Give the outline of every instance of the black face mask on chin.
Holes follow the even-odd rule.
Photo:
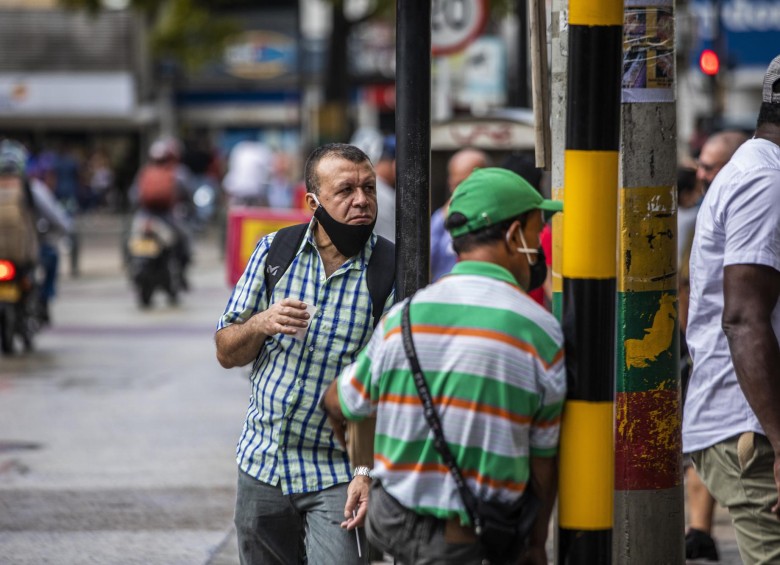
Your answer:
[[[547,267],[545,255],[542,247],[540,247],[536,256],[536,262],[532,265],[530,265],[530,275],[528,291],[532,291],[542,286],[546,280],[547,272]]]
[[[338,251],[344,256],[348,258],[354,257],[361,251],[372,234],[376,221],[376,216],[370,224],[354,225],[343,223],[336,220],[326,211],[322,205],[318,201],[318,206],[314,213],[314,216],[325,231]]]

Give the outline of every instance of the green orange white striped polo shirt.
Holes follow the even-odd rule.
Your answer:
[[[524,293],[507,270],[492,263],[468,261],[457,263],[451,274],[415,294],[410,313],[413,336],[420,364],[442,420],[445,437],[470,487],[481,499],[510,502],[521,496],[529,476],[529,456],[553,457],[557,450],[561,413],[566,390],[562,332],[556,319]],[[448,468],[443,464],[434,445],[402,344],[400,323],[401,305],[397,305],[389,312],[367,346],[339,376],[338,389],[342,410],[348,419],[357,420],[377,413],[374,472],[387,492],[409,509],[444,519],[459,516],[463,524],[470,523]]]

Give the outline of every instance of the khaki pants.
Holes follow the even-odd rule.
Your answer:
[[[701,478],[716,500],[729,511],[735,531],[741,557],[745,565],[780,564],[780,522],[770,510],[777,501],[778,495],[773,473],[774,454],[771,445],[765,436],[749,432],[734,437],[703,450],[691,454],[695,466]]]

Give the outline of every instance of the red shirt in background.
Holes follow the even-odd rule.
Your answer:
[[[552,231],[551,226],[548,222],[544,227],[540,234],[540,242],[545,255],[545,260],[547,265],[548,271],[552,268]],[[542,286],[529,292],[529,296],[542,306],[545,306],[544,288]]]

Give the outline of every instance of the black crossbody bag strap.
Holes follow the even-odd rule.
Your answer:
[[[405,352],[410,363],[416,386],[424,407],[424,415],[434,435],[434,445],[445,463],[448,467],[457,487],[462,500],[475,528],[476,535],[480,535],[482,528],[482,522],[477,512],[477,502],[474,495],[466,483],[451,451],[445,440],[442,425],[420,366],[412,338],[410,319],[410,312],[411,298],[405,302],[402,311],[402,340]]]

